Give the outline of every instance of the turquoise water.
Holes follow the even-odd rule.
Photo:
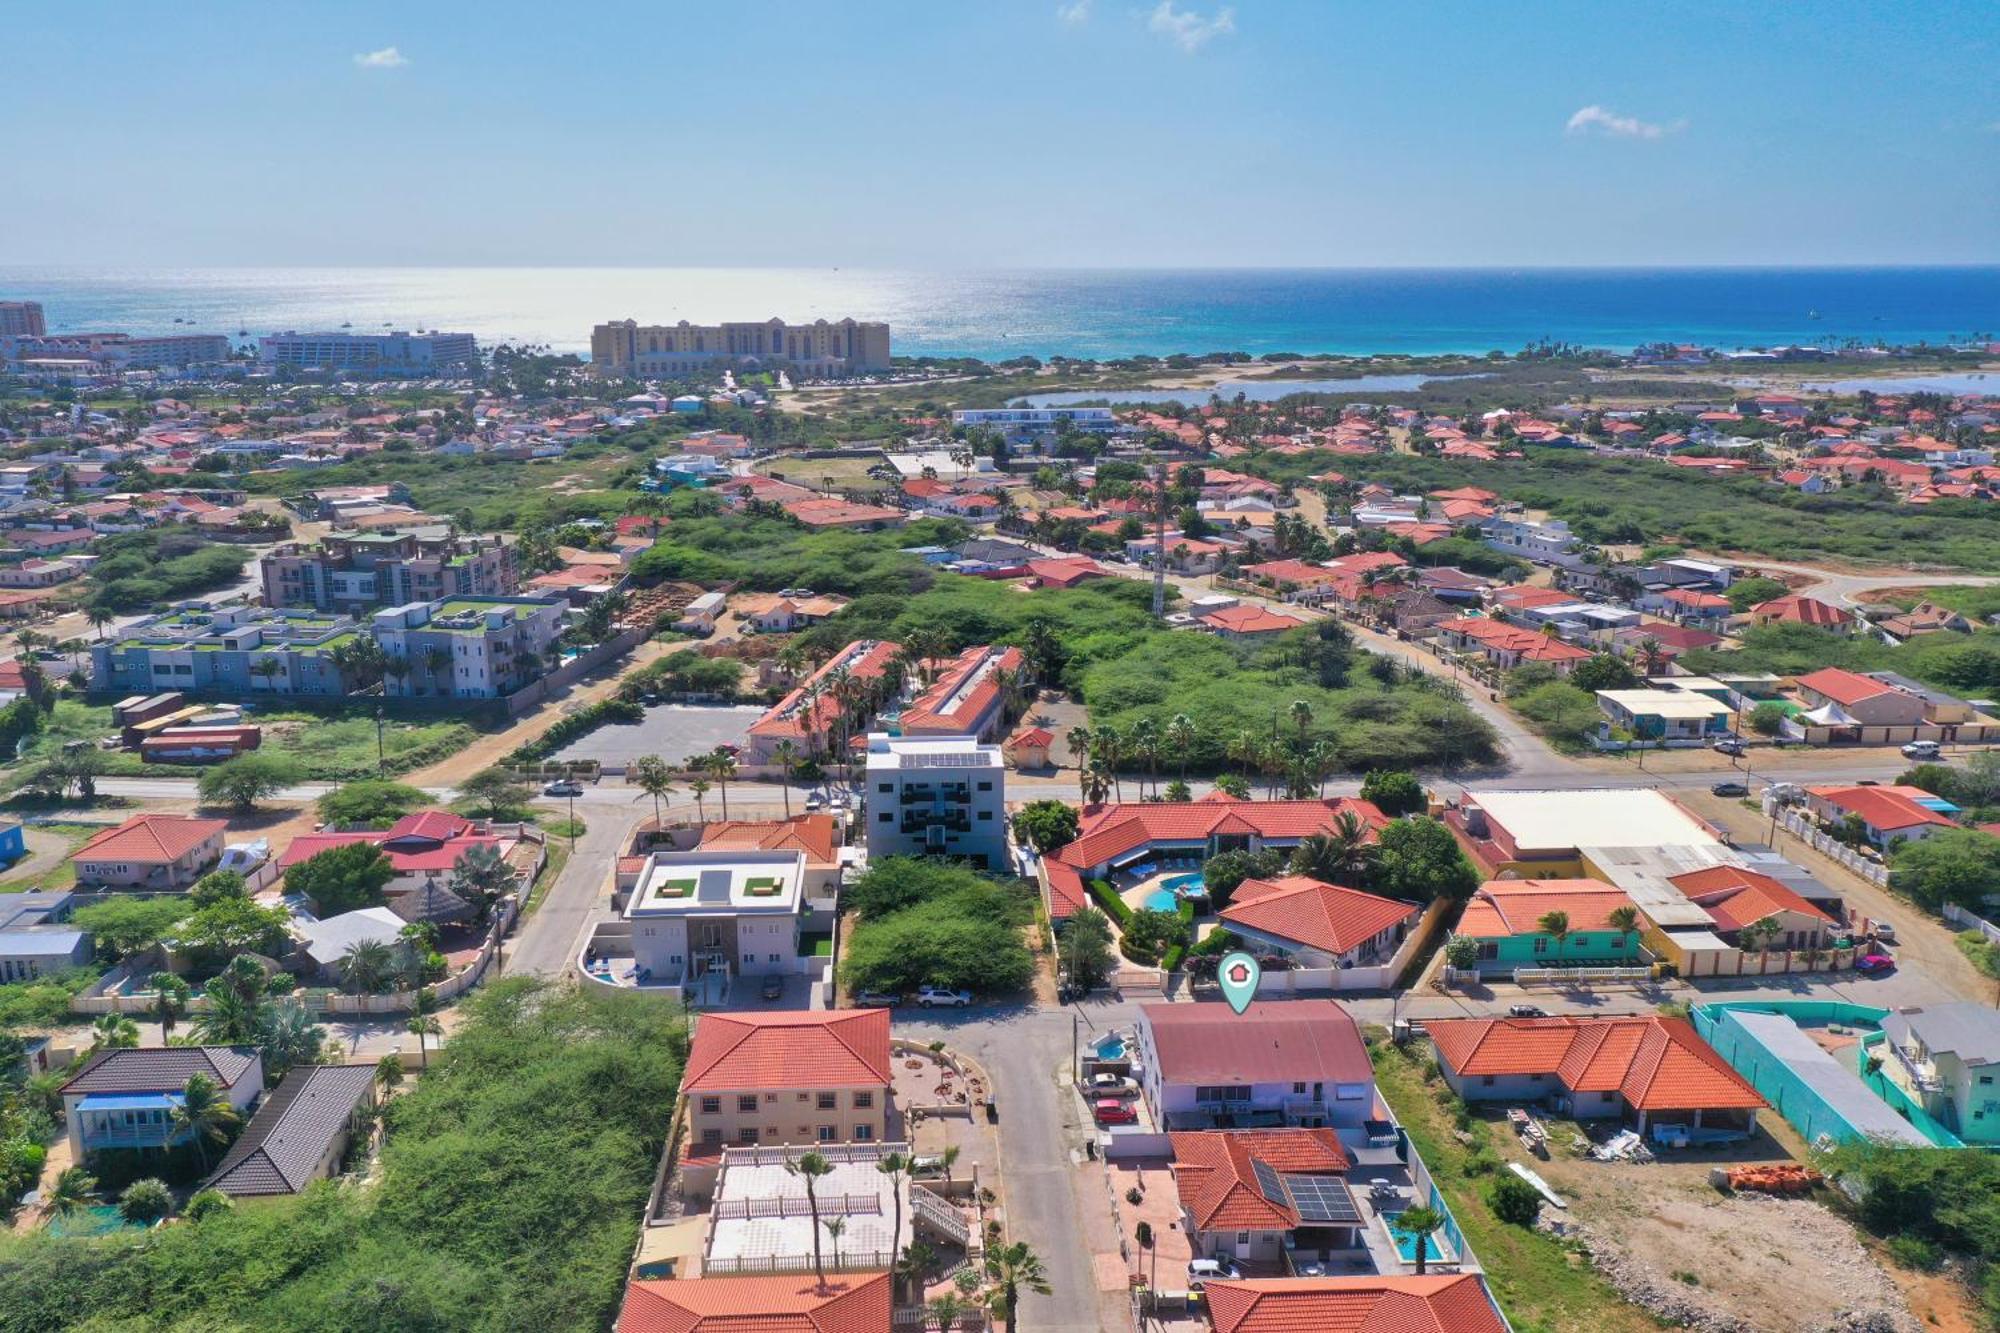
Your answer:
[[[1146,895],[1141,904],[1147,910],[1170,912],[1176,911],[1178,906],[1178,897],[1171,888],[1161,887]]]
[[[1104,357],[1214,351],[1436,354],[1515,350],[1547,337],[1621,350],[1656,341],[1686,341],[1728,349],[1849,338],[1872,342],[1955,341],[1993,328],[2000,308],[2000,267],[1857,268],[1043,270],[933,273],[846,269],[337,268],[121,270],[11,266],[0,268],[0,298],[41,300],[52,332],[104,328],[146,333],[238,330],[428,328],[472,331],[485,342],[537,342],[586,355],[592,325],[628,315],[645,322],[838,318],[888,320],[897,354]]]
[[[1095,1043],[1093,1049],[1098,1059],[1105,1060],[1116,1060],[1124,1058],[1126,1053],[1126,1044],[1124,1038],[1115,1034],[1100,1039]]]
[[[77,1237],[106,1235],[123,1230],[140,1230],[125,1222],[116,1205],[96,1205],[75,1211],[69,1217],[51,1217],[46,1228],[51,1235]]]
[[[1163,882],[1167,888],[1184,892],[1192,897],[1205,894],[1206,890],[1203,875],[1199,872],[1170,877]]]
[[[1397,392],[1417,389],[1426,383],[1481,378],[1472,376],[1430,376],[1419,374],[1380,374],[1343,378],[1298,378],[1218,381],[1212,388],[1179,393],[1181,400],[1207,402],[1212,395],[1226,401],[1241,397],[1246,401],[1270,402],[1299,393],[1362,394],[1372,392]],[[1026,395],[1015,403],[1035,407],[1053,407],[1084,403],[1119,405],[1173,400],[1173,392],[1141,389],[1116,392],[1069,391]]]
[[[1399,1255],[1404,1261],[1414,1263],[1417,1257],[1418,1237],[1395,1230],[1394,1223],[1396,1218],[1387,1219],[1390,1225],[1390,1233]],[[1444,1251],[1440,1249],[1437,1235],[1423,1237],[1426,1262],[1443,1261],[1445,1257]]]

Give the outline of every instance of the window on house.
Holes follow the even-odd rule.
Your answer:
[[[1600,1101],[1603,1103],[1610,1103],[1616,1100],[1617,1094],[1615,1091],[1608,1090],[1600,1093]]]
[[[701,1102],[701,1109],[704,1114],[719,1114],[721,1109],[721,1097],[702,1097]]]
[[[754,1095],[743,1095],[738,1097],[738,1113],[754,1113],[758,1108],[758,1098]]]
[[[837,1126],[821,1125],[816,1128],[816,1139],[822,1143],[830,1143],[837,1140]]]
[[[1487,1087],[1495,1086],[1496,1082],[1495,1076],[1489,1075],[1481,1076],[1481,1085]]]
[[[873,1127],[866,1124],[855,1125],[853,1132],[853,1137],[856,1142],[869,1142],[873,1140]]]
[[[721,1144],[723,1137],[723,1131],[719,1128],[710,1127],[703,1131],[703,1142],[710,1145]]]
[[[832,1092],[819,1092],[816,1101],[818,1109],[833,1110],[837,1105],[837,1095]]]
[[[858,1091],[853,1094],[853,1104],[855,1109],[871,1109],[873,1105],[873,1096],[871,1091]]]

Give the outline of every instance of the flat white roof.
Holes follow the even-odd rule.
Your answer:
[[[739,1160],[749,1154],[734,1151],[726,1153],[715,1191],[707,1256],[716,1260],[810,1259],[814,1245],[814,1225],[802,1178],[788,1173],[779,1161],[764,1162]],[[880,1155],[869,1148],[906,1150],[905,1144],[820,1147],[834,1169],[813,1184],[821,1221],[838,1216],[846,1221],[839,1243],[843,1253],[900,1253],[911,1233],[913,1208],[908,1203],[909,1176],[899,1177],[904,1197],[902,1236],[892,1238],[898,1182],[876,1170]],[[756,1202],[758,1216],[739,1216],[741,1202]],[[780,1113],[795,1120],[815,1113],[786,1107]],[[819,1243],[830,1254],[831,1243],[822,1229]],[[792,1151],[802,1154],[815,1148],[804,1143]]]
[[[867,768],[871,770],[886,769],[1000,768],[1003,763],[999,746],[981,743],[973,736],[916,737],[891,736],[885,733],[871,733],[868,737]]]
[[[734,914],[789,915],[798,913],[806,855],[799,851],[699,851],[654,853],[649,857],[624,913],[628,917],[729,913]]]
[[[1571,790],[1468,792],[1468,799],[1485,811],[1490,822],[1504,829],[1521,851],[1570,849],[1588,846],[1619,847],[1646,846],[1710,846],[1718,843],[1699,823],[1660,793],[1643,789],[1581,789]]]
[[[1656,716],[1666,719],[1703,719],[1733,712],[1727,705],[1704,695],[1673,690],[1628,689],[1597,691],[1598,699],[1612,702],[1630,714]]]

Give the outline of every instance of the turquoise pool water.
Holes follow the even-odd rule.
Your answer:
[[[1117,1033],[1098,1039],[1093,1048],[1099,1060],[1115,1060],[1124,1059],[1126,1052],[1125,1039]]]
[[[68,1216],[52,1217],[46,1225],[50,1235],[74,1237],[101,1236],[128,1229],[139,1230],[126,1222],[115,1205],[97,1205],[77,1210]]]
[[[1206,893],[1205,882],[1200,871],[1167,878],[1164,882],[1166,889],[1183,891],[1192,897]]]
[[[1390,1234],[1399,1255],[1406,1262],[1415,1263],[1417,1253],[1418,1237],[1397,1230],[1394,1225],[1397,1218],[1387,1218]],[[1423,1238],[1426,1262],[1443,1261],[1446,1255],[1439,1245],[1438,1237],[1434,1234]]]
[[[1142,909],[1174,913],[1178,908],[1178,896],[1172,888],[1160,887],[1146,895],[1141,903]]]

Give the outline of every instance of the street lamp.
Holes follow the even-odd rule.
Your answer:
[[[384,709],[379,703],[375,711],[375,719],[378,747],[378,774],[386,773],[386,761],[384,743]]]

